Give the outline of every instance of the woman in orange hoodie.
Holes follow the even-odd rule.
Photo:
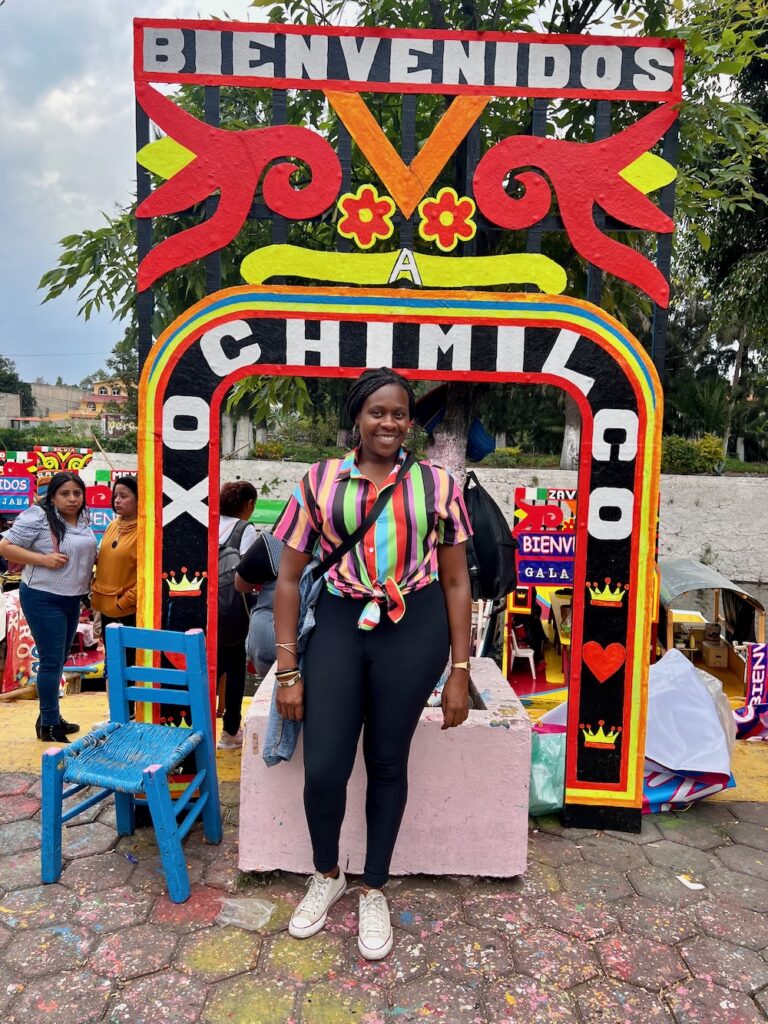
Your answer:
[[[136,622],[137,552],[137,531],[138,491],[136,477],[125,475],[117,478],[114,484],[112,504],[117,517],[109,524],[100,546],[92,590],[92,608],[101,613],[102,633],[110,623],[116,622],[134,627]]]

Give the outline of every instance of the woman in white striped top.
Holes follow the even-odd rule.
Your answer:
[[[70,472],[55,473],[41,502],[20,514],[11,528],[0,541],[0,556],[23,565],[20,602],[36,644],[38,659],[37,685],[40,708],[36,729],[38,738],[48,742],[68,743],[67,735],[79,731],[79,726],[61,719],[59,707],[59,685],[64,664],[75,635],[79,618],[81,599],[89,592],[97,548],[95,537],[89,526],[85,500],[85,485],[79,476]]]

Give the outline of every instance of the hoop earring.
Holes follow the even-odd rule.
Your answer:
[[[355,423],[352,429],[352,437],[353,443],[357,446],[360,442],[360,435],[359,424]]]

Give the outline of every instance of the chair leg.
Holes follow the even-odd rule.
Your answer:
[[[41,858],[41,879],[43,883],[54,883],[59,880],[62,870],[62,815],[64,768],[65,756],[62,750],[52,749],[45,752],[42,759],[42,835]]]
[[[170,899],[175,903],[184,903],[190,897],[190,886],[189,877],[169,789],[167,777],[160,765],[152,765],[143,771],[144,786],[153,822]]]
[[[531,655],[529,659],[532,675],[533,680],[536,681],[536,675],[535,660],[534,655]]]
[[[129,836],[134,834],[135,830],[135,799],[133,794],[118,792],[116,790],[115,795],[116,819],[117,833],[121,836]]]
[[[206,739],[196,748],[195,759],[197,772],[206,769],[206,775],[201,787],[201,791],[208,794],[208,798],[202,812],[202,816],[205,838],[208,843],[216,845],[222,841],[222,819],[215,762],[211,743]]]

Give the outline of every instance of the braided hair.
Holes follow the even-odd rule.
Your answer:
[[[383,367],[375,369],[366,369],[353,383],[348,394],[345,407],[346,413],[351,423],[355,423],[366,400],[375,392],[381,388],[390,385],[398,385],[406,391],[408,398],[408,410],[410,419],[414,418],[416,401],[412,386],[409,381],[388,367]]]
[[[70,471],[62,471],[54,474],[49,483],[45,496],[41,499],[40,504],[46,515],[50,529],[60,543],[64,538],[66,531],[66,522],[57,512],[53,500],[56,493],[64,484],[71,482],[81,489],[83,496],[81,508],[78,512],[78,517],[83,514],[87,515],[86,504],[86,487],[80,476]]]

